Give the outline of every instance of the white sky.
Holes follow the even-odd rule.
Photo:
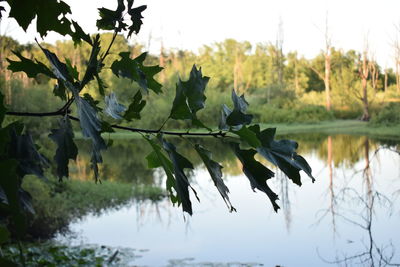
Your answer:
[[[283,20],[284,41],[283,45],[285,53],[289,51],[296,51],[308,58],[315,56],[324,46],[324,34],[326,15],[328,11],[328,23],[333,46],[337,48],[363,50],[365,37],[368,36],[370,50],[374,53],[379,63],[384,67],[393,67],[393,50],[392,45],[396,37],[396,25],[400,25],[400,0],[290,0],[248,0],[244,1],[234,0],[204,0],[200,1],[190,0],[136,0],[134,6],[147,4],[148,8],[143,13],[144,17],[144,23],[138,37],[133,38],[147,46],[151,52],[157,53],[160,47],[161,39],[166,48],[190,49],[196,52],[202,45],[222,41],[227,38],[233,38],[240,41],[248,40],[253,44],[260,43],[275,42],[279,19]],[[71,6],[74,20],[78,21],[85,31],[93,33],[97,30],[95,25],[98,14],[97,8],[102,6],[115,9],[117,0],[63,0]],[[27,34],[20,30],[11,19],[2,19],[0,33],[10,35],[22,42],[34,41],[34,27],[30,26]],[[54,34],[47,37],[44,41],[53,42],[61,37]]]

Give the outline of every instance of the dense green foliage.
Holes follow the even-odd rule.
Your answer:
[[[389,126],[398,125],[400,124],[400,103],[390,103],[386,105],[383,108],[377,112],[376,116],[374,116],[370,122],[373,125]]]

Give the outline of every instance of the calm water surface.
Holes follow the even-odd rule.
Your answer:
[[[333,266],[327,262],[348,259],[347,266],[353,266],[363,261],[359,266],[371,266],[371,262],[381,256],[392,263],[400,263],[400,207],[399,203],[400,191],[400,155],[393,151],[397,145],[388,146],[364,137],[338,136],[318,138],[314,141],[311,135],[305,142],[299,140],[300,146],[305,148],[299,151],[308,161],[312,167],[317,182],[313,182],[302,172],[303,185],[299,187],[287,179],[276,169],[276,178],[269,181],[269,184],[280,197],[279,204],[282,208],[275,214],[266,195],[260,192],[253,192],[246,177],[239,172],[240,164],[232,160],[225,169],[229,174],[224,175],[236,213],[230,213],[204,168],[197,167],[192,180],[201,200],[200,204],[192,198],[194,214],[190,217],[182,213],[181,208],[172,206],[168,199],[154,203],[147,201],[131,204],[118,210],[107,212],[99,216],[88,216],[78,222],[71,225],[71,230],[78,234],[79,238],[70,238],[70,242],[77,244],[84,243],[134,248],[142,257],[134,260],[131,265],[140,266],[257,266],[261,264],[268,266]],[[160,171],[158,179],[163,179]],[[345,263],[332,265],[345,266]],[[62,240],[67,237],[57,237]]]

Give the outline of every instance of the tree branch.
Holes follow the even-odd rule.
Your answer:
[[[159,129],[158,130],[150,129],[135,128],[113,124],[110,127],[117,129],[133,132],[143,133],[156,134],[162,134],[176,136],[200,136],[207,137],[205,136],[218,137],[226,137],[227,133],[222,131],[214,132],[190,132],[186,131],[184,132],[166,131]],[[38,113],[34,112],[20,112],[6,111],[6,115],[14,116],[29,117],[41,117],[62,116],[68,114],[69,119],[76,121],[81,121],[77,117],[70,115],[71,111],[69,110],[65,110],[64,107],[54,112],[42,112]]]
[[[150,129],[134,128],[126,126],[114,125],[109,126],[115,129],[119,129],[128,131],[141,133],[158,134],[162,134],[176,136],[206,136],[219,137],[223,137],[227,136],[227,133],[222,131],[214,132],[197,132],[199,133],[191,132],[178,132],[172,131],[154,130]],[[70,119],[75,121],[79,121],[79,118],[75,117],[71,115],[67,115]]]

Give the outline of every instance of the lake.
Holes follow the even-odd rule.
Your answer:
[[[120,208],[86,216],[70,225],[71,234],[66,236],[59,235],[56,239],[71,244],[94,244],[135,249],[135,253],[140,256],[131,261],[132,266],[330,266],[355,266],[369,266],[383,264],[400,262],[400,233],[398,229],[400,221],[400,157],[397,142],[373,140],[363,136],[302,134],[286,136],[299,142],[299,153],[306,158],[313,170],[316,182],[312,183],[305,173],[301,172],[303,184],[300,188],[274,168],[276,176],[267,182],[279,196],[280,211],[275,213],[269,200],[263,192],[252,192],[248,179],[241,173],[241,166],[228,149],[212,143],[208,146],[218,150],[216,157],[224,167],[224,180],[230,191],[230,199],[237,212],[230,213],[204,167],[199,163],[190,179],[200,198],[200,204],[192,194],[193,216],[184,215],[180,207],[174,207],[167,197],[159,201],[134,201]],[[164,186],[164,174],[159,170],[151,171],[143,169],[144,148],[140,141],[132,141],[125,147],[123,142],[117,142],[105,157],[104,173],[112,180],[131,180],[136,186],[141,183],[153,183]],[[111,170],[113,162],[124,162],[127,168],[119,167],[116,171]]]

